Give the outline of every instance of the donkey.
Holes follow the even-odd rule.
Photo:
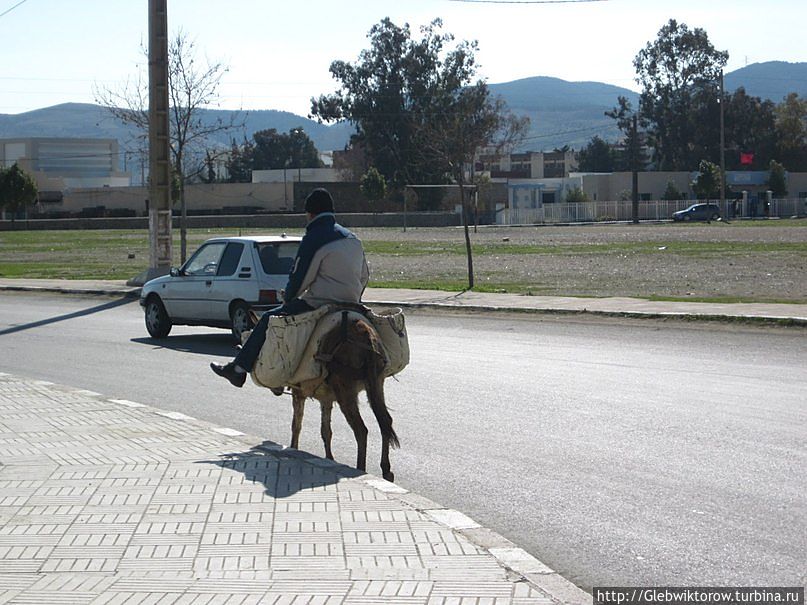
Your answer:
[[[389,447],[400,448],[399,439],[392,426],[392,419],[386,406],[383,386],[385,358],[380,337],[374,327],[366,319],[349,319],[347,312],[343,310],[341,324],[326,334],[316,356],[327,367],[327,378],[317,386],[292,386],[293,413],[291,447],[298,448],[305,401],[309,397],[319,400],[321,409],[321,433],[327,458],[333,460],[331,445],[331,414],[334,402],[338,404],[355,436],[358,450],[356,467],[360,470],[366,470],[367,429],[360,414],[358,395],[362,390],[366,391],[368,401],[378,423],[382,438],[381,468],[383,479],[394,481],[389,459]]]

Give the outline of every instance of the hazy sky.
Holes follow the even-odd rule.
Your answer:
[[[460,39],[478,39],[479,75],[493,83],[540,75],[575,81],[594,80],[636,89],[632,59],[670,18],[705,29],[716,48],[730,51],[729,71],[751,63],[775,60],[807,62],[804,27],[807,22],[807,0],[616,0],[571,4],[474,3],[445,0],[285,0],[168,0],[170,32],[182,29],[193,37],[206,56],[230,65],[220,90],[222,108],[279,109],[307,115],[311,97],[336,90],[327,68],[333,59],[353,61],[367,44],[366,35],[371,26],[385,17],[417,27],[440,16],[446,30]],[[0,0],[0,32],[0,113],[19,113],[64,102],[93,102],[95,87],[118,88],[145,63],[138,47],[147,41],[147,0],[21,0]]]

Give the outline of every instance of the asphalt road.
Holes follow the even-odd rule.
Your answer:
[[[583,588],[608,585],[804,585],[807,580],[807,336],[802,329],[778,329],[697,323],[417,313],[408,314],[413,362],[397,381],[387,381],[387,397],[403,447],[391,458],[398,483],[473,518],[508,537]],[[239,391],[209,372],[208,362],[227,359],[234,352],[226,331],[177,327],[163,343],[148,339],[137,301],[5,293],[0,295],[0,371],[49,380],[181,412],[275,442],[289,443],[291,413],[290,396],[277,397],[250,384]],[[346,422],[336,413],[334,443],[336,460],[352,464],[356,448]],[[309,407],[300,447],[321,455],[317,405]],[[370,436],[368,470],[377,474],[379,436],[370,412],[366,413]]]

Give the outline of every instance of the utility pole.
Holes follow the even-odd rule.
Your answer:
[[[639,202],[638,179],[639,148],[638,133],[638,117],[635,113],[632,118],[630,156],[632,175],[632,221],[635,225],[639,223]]]
[[[172,222],[170,189],[171,177],[169,109],[168,54],[167,0],[149,0],[148,10],[149,38],[149,170],[150,177],[149,192],[150,199],[149,214],[150,264],[146,280],[169,272],[172,260]]]
[[[725,210],[726,197],[726,185],[725,162],[725,131],[724,108],[725,101],[724,94],[724,76],[722,68],[720,74],[720,95],[719,99],[720,111],[720,171],[721,175],[720,184],[720,212],[729,215]]]

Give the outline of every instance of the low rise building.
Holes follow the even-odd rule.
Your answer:
[[[66,190],[81,188],[128,187],[131,182],[130,174],[118,170],[120,154],[117,139],[67,138],[10,138],[0,140],[0,166],[7,168],[15,164],[31,175],[40,193],[40,203],[45,204],[59,202]]]
[[[487,172],[492,179],[529,179],[562,178],[568,177],[573,172],[577,170],[578,163],[574,151],[539,152],[531,151],[516,153],[501,154],[490,151],[478,153],[475,163],[475,171],[480,172]]]
[[[46,185],[61,185],[61,189],[76,187],[125,186],[130,184],[130,175],[119,170],[120,154],[117,139],[51,138],[16,138],[14,139],[0,139],[0,164],[7,168],[16,163],[32,175],[37,181],[41,180]]]

